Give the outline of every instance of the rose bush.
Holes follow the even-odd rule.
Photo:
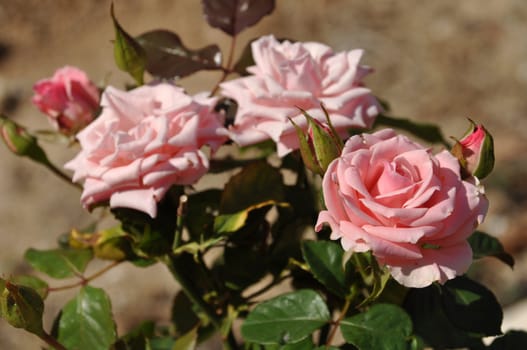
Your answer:
[[[47,115],[49,122],[58,130],[66,134],[73,134],[89,124],[94,118],[99,107],[99,103],[100,95],[98,89],[95,85],[84,72],[77,68],[69,66],[66,66],[57,70],[51,78],[42,79],[33,86],[34,94],[32,101],[39,109],[42,112]]]
[[[231,138],[241,146],[245,146],[271,139],[277,144],[277,153],[281,157],[299,147],[297,135],[288,117],[292,118],[295,123],[306,131],[307,125],[298,108],[302,108],[319,121],[325,122],[325,117],[319,107],[322,102],[330,115],[332,123],[341,136],[345,137],[349,128],[367,128],[371,127],[381,107],[368,88],[363,85],[363,78],[373,70],[359,63],[363,52],[357,49],[346,52],[335,53],[328,46],[313,42],[306,43],[285,41],[280,42],[271,35],[255,40],[251,46],[255,65],[246,69],[252,75],[222,83],[222,94],[237,101],[238,109],[233,126],[229,129]]]
[[[488,207],[488,202],[476,178],[461,179],[459,161],[446,150],[434,155],[429,150],[388,128],[374,133],[351,137],[346,143],[341,156],[331,163],[323,179],[323,193],[327,210],[320,212],[316,228],[320,230],[323,223],[330,224],[333,239],[340,239],[344,249],[359,252],[371,251],[380,263],[388,266],[393,277],[402,284],[409,287],[425,287],[435,281],[444,282],[465,272],[471,263],[472,255],[467,239],[478,224],[482,222]]]
[[[73,181],[85,180],[80,202],[87,208],[108,199],[110,207],[124,207],[137,209],[155,217],[157,203],[173,184],[192,184],[208,171],[208,158],[200,148],[208,144],[214,151],[227,139],[221,135],[222,123],[220,116],[212,111],[215,101],[203,95],[192,97],[184,93],[183,89],[167,84],[160,84],[155,86],[143,86],[128,92],[109,87],[104,91],[101,104],[103,109],[100,117],[77,135],[82,151],[64,167],[74,171]]]

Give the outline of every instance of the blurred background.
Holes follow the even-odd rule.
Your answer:
[[[359,48],[366,50],[363,62],[376,70],[366,81],[375,94],[391,103],[391,115],[438,123],[446,136],[461,137],[468,127],[467,117],[484,124],[494,136],[497,162],[495,170],[484,182],[492,206],[482,230],[499,237],[516,261],[515,270],[490,259],[478,262],[471,272],[496,294],[506,311],[504,329],[519,328],[527,330],[527,260],[527,125],[527,3],[522,0],[470,0],[417,1],[375,0],[277,0],[276,12],[239,36],[238,54],[250,39],[266,34],[303,41],[318,41],[333,47],[337,51]],[[132,80],[116,68],[113,62],[112,41],[114,34],[109,12],[111,0],[0,0],[0,111],[32,130],[49,128],[47,121],[30,102],[34,81],[51,76],[56,69],[67,64],[82,68],[97,84],[121,87]],[[0,145],[0,276],[5,277],[31,271],[21,258],[28,247],[43,249],[55,247],[57,235],[90,223],[90,215],[79,206],[79,191],[65,185],[43,168],[28,161],[15,157]],[[175,283],[161,265],[143,269],[119,266],[92,284],[106,288],[111,297],[119,332],[124,332],[144,319],[168,322]],[[178,33],[187,47],[195,49],[213,43],[219,43],[225,53],[230,39],[219,30],[209,28],[203,19],[199,0],[114,0],[116,16],[129,34],[136,35],[153,29],[166,28]],[[41,343],[36,337],[15,329],[0,319],[0,349],[38,349]],[[47,298],[45,324],[48,330],[57,311],[73,296],[72,292],[56,292]],[[220,75],[211,73],[201,74],[181,81],[190,92],[211,89]],[[75,150],[51,143],[41,142],[48,150],[53,161],[60,166],[75,155]],[[58,286],[65,282],[50,280],[50,286]]]

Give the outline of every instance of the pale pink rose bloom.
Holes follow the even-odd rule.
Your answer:
[[[483,220],[488,208],[488,202],[476,179],[461,180],[459,161],[447,151],[442,151],[435,155],[428,149],[387,128],[376,133],[353,136],[346,143],[342,155],[331,163],[323,179],[323,194],[327,210],[320,212],[316,226],[317,231],[322,228],[323,223],[328,223],[332,230],[331,239],[340,239],[344,249],[359,252],[371,251],[380,264],[388,266],[394,279],[408,287],[425,287],[436,281],[443,283],[466,271],[472,260],[472,251],[466,239]]]
[[[34,93],[32,101],[39,109],[42,112],[47,115],[49,122],[53,125],[55,129],[67,134],[72,134],[78,131],[90,123],[94,118],[99,108],[99,101],[100,97],[99,90],[84,72],[74,67],[66,66],[57,70],[51,78],[39,80],[33,87]]]
[[[169,84],[161,84],[154,86],[143,86],[127,92],[110,87],[106,89],[102,97],[102,114],[92,123],[76,135],[83,150],[64,167],[74,171],[73,181],[84,180],[84,188],[81,198],[82,205],[89,209],[97,203],[108,201],[111,207],[123,207],[136,209],[155,217],[157,213],[157,204],[171,186],[193,184],[208,171],[208,157],[199,148],[208,144],[214,152],[227,138],[220,135],[224,125],[219,115],[213,112],[216,100],[207,98],[205,94],[192,97],[184,93],[183,89]]]
[[[373,70],[358,63],[364,51],[358,50],[335,53],[328,46],[313,42],[304,43],[284,41],[280,43],[272,36],[265,36],[252,43],[252,52],[255,65],[246,69],[252,75],[229,81],[221,84],[222,94],[237,101],[238,109],[233,126],[229,130],[230,137],[242,147],[271,139],[277,144],[277,154],[283,156],[299,147],[297,135],[288,117],[292,118],[296,124],[307,130],[307,123],[298,108],[305,109],[313,118],[325,123],[325,117],[320,107],[322,102],[330,114],[332,123],[342,137],[347,137],[348,128],[370,128],[382,108],[369,90],[363,86],[363,78]]]

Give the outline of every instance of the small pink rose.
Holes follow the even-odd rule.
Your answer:
[[[160,84],[155,86],[143,86],[127,92],[108,87],[103,94],[101,104],[103,108],[100,117],[76,135],[83,150],[64,167],[74,171],[73,181],[85,180],[81,201],[84,207],[90,208],[99,203],[109,201],[110,207],[126,207],[142,211],[154,218],[157,213],[157,204],[172,185],[181,185],[192,184],[208,171],[208,157],[199,149],[207,144],[215,151],[227,138],[222,135],[223,125],[219,115],[213,112],[215,100],[202,95],[192,97],[184,93],[183,89],[169,84]]]
[[[85,73],[77,68],[67,66],[57,70],[51,78],[41,80],[36,83],[33,88],[35,94],[31,101],[38,107],[40,111],[47,115],[50,122],[56,129],[66,134],[73,134],[89,124],[94,118],[99,107],[99,101],[100,97],[98,89],[89,79]]]
[[[466,239],[483,220],[488,208],[488,202],[476,178],[461,179],[459,161],[446,150],[434,155],[428,149],[387,128],[376,133],[353,136],[346,143],[341,156],[331,163],[323,179],[323,193],[327,210],[320,212],[316,227],[319,231],[324,223],[328,223],[332,230],[331,239],[340,239],[344,249],[359,252],[371,251],[380,263],[387,266],[396,280],[407,287],[425,287],[436,281],[442,283],[466,271],[472,260],[472,251]]]
[[[320,122],[325,122],[325,116],[320,107],[322,102],[329,113],[333,125],[341,137],[348,137],[347,131],[351,128],[370,128],[381,109],[379,103],[362,82],[363,78],[373,70],[359,64],[362,54],[362,50],[335,53],[328,47],[320,43],[310,42],[305,43],[284,41],[280,43],[272,36],[265,36],[252,43],[252,53],[256,65],[246,69],[252,75],[226,82],[221,85],[223,95],[235,99],[238,105],[238,109],[233,126],[229,130],[230,137],[241,146],[254,144],[271,139],[277,144],[277,152],[280,157],[300,147],[293,124],[288,120],[289,116],[302,130],[307,130],[307,124],[299,109],[300,107]]]

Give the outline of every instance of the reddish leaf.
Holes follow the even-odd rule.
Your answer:
[[[232,36],[237,34],[246,28],[256,24],[259,20],[273,11],[275,6],[275,0],[202,0],[203,11],[206,19],[210,26],[217,28]]]
[[[154,30],[142,34],[136,38],[137,42],[141,45],[146,53],[146,70],[151,74],[157,77],[164,78],[179,78],[184,77],[201,70],[210,69],[219,69],[221,64],[221,53],[218,45],[210,45],[197,50],[191,50],[184,46],[179,36],[176,34],[167,30]]]

